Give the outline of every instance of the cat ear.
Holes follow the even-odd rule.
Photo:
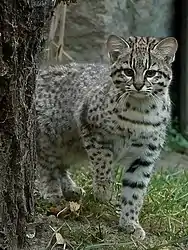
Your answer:
[[[119,37],[115,35],[110,35],[108,38],[106,43],[107,47],[108,54],[112,63],[114,63],[118,58],[121,53],[126,49],[130,47],[129,45],[124,39]]]
[[[156,51],[162,55],[165,59],[166,60],[170,63],[172,63],[175,59],[175,55],[178,48],[178,43],[176,39],[172,37],[168,37],[162,40],[155,46],[154,51]]]

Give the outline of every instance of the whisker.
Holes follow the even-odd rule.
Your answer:
[[[155,101],[156,104],[161,103],[159,104],[163,104],[163,100],[162,102],[161,100],[156,94],[152,93],[152,95],[150,96],[152,96],[154,101]]]
[[[129,93],[125,92],[121,97],[119,100],[120,101],[116,104],[119,104],[122,109],[123,109],[125,103],[129,96]]]

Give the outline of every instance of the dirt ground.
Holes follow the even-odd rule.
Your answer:
[[[185,151],[184,154],[179,153],[177,152],[172,151],[168,152],[163,152],[163,155],[162,153],[161,158],[157,164],[157,165],[160,169],[161,167],[164,168],[173,169],[177,169],[177,171],[182,169],[186,170],[187,169],[188,171],[188,151]]]

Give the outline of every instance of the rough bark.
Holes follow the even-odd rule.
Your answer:
[[[25,231],[26,223],[33,218],[34,210],[33,189],[34,175],[34,171],[36,160],[35,133],[35,106],[33,100],[34,96],[36,72],[37,72],[39,55],[44,41],[43,32],[45,28],[45,24],[51,15],[53,8],[53,0],[1,0],[0,3],[0,202],[0,249],[11,249],[15,250],[20,248],[24,245],[25,239]]]

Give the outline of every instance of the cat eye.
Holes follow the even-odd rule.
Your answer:
[[[151,78],[149,77],[154,77],[156,75],[156,71],[154,70],[147,70],[145,74],[145,76]]]
[[[134,71],[132,69],[126,68],[128,69],[124,69],[124,73],[127,75],[125,76],[132,77],[134,76]]]

